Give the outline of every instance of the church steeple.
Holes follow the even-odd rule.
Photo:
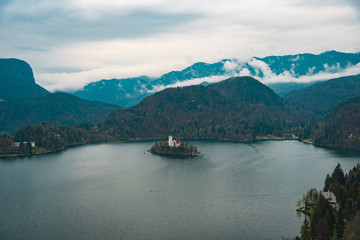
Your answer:
[[[173,136],[169,136],[168,141],[168,143],[170,147],[174,147]]]

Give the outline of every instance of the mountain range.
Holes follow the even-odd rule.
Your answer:
[[[145,139],[163,138],[169,134],[188,139],[211,139],[216,140],[250,142],[259,137],[269,135],[282,137],[286,135],[291,136],[290,130],[300,124],[297,112],[268,87],[251,77],[236,77],[208,86],[198,85],[179,88],[169,88],[147,97],[137,105],[131,108],[117,110],[94,125],[73,125],[65,127],[59,127],[47,124],[41,124],[32,127],[28,126],[17,132],[15,136],[15,141],[35,141],[37,146],[52,150],[59,150],[75,144],[114,140]]]
[[[347,75],[351,75],[355,73],[360,73],[360,53],[344,53],[333,51],[329,51],[318,55],[310,54],[304,54],[280,56],[270,56],[263,58],[254,57],[248,61],[244,62],[234,59],[224,59],[218,62],[212,64],[200,62],[195,64],[180,71],[173,71],[165,74],[158,78],[152,78],[144,76],[134,78],[103,80],[89,84],[82,89],[74,92],[69,93],[85,99],[107,102],[113,104],[125,107],[130,107],[135,105],[147,96],[155,92],[169,87],[184,86],[200,84],[207,85],[227,79],[234,76],[251,76],[266,84],[277,93],[284,95],[290,91],[306,87],[317,81],[329,80],[332,76]]]
[[[269,88],[251,77],[236,77],[208,86],[199,85],[180,88],[169,88],[147,97],[139,104],[129,109],[120,109],[112,113],[99,122],[93,125],[72,125],[64,127],[59,127],[48,124],[42,124],[24,128],[15,134],[15,141],[36,141],[36,145],[51,151],[60,150],[72,145],[118,140],[162,138],[170,134],[187,139],[210,139],[217,140],[250,142],[256,139],[268,139],[274,137],[280,137],[291,138],[294,133],[300,132],[303,137],[305,131],[310,129],[307,138],[312,138],[316,145],[331,147],[360,150],[359,116],[360,96],[340,104],[333,112],[320,122],[304,128],[304,121],[308,118],[304,112],[288,104],[283,98],[276,94]]]
[[[91,123],[84,130],[82,126],[60,128],[68,132],[57,135],[74,136],[81,131],[83,136],[74,143],[68,139],[61,140],[68,145],[79,143],[94,142],[105,140],[123,140],[135,138],[160,138],[169,134],[190,139],[211,139],[249,142],[267,136],[288,137],[300,131],[306,125],[313,124],[322,119],[334,110],[339,103],[360,95],[360,75],[356,75],[309,83],[276,83],[278,91],[288,92],[282,96],[261,82],[267,77],[266,73],[254,70],[260,81],[252,77],[234,77],[218,82],[204,81],[203,77],[213,73],[219,74],[229,68],[227,61],[213,64],[198,63],[180,72],[171,72],[157,79],[145,77],[117,80],[104,80],[91,85],[102,85],[103,92],[110,100],[114,95],[104,93],[111,91],[117,95],[119,87],[123,90],[122,97],[128,99],[128,103],[135,101],[140,103],[126,109],[110,104],[86,100],[64,93],[50,93],[36,84],[30,66],[22,60],[10,59],[0,61],[4,66],[0,66],[0,82],[10,83],[3,85],[0,106],[0,132],[13,134],[26,125],[34,125],[45,122],[59,126],[81,123]],[[264,61],[276,72],[280,72],[288,67],[298,65],[285,65],[284,60],[295,62],[307,59],[311,62],[304,66],[314,65],[315,59],[330,59],[341,69],[358,68],[357,58],[359,54],[349,54],[334,52],[327,52],[319,55],[306,54],[293,56],[271,57],[253,60]],[[202,77],[199,85],[176,87],[178,83],[196,83],[198,78],[186,80],[192,76]],[[312,137],[315,132],[320,133],[320,128],[313,125],[302,136]],[[48,129],[61,129],[45,125],[39,125],[43,132],[48,135]],[[127,95],[131,91],[136,92],[134,86],[142,85],[142,90],[132,96]],[[298,67],[292,74],[304,74],[303,67]],[[328,65],[324,61],[316,63],[326,69]],[[59,139],[49,141],[43,140],[50,146],[52,141],[56,143]],[[28,132],[37,133],[36,127],[31,131],[27,128]],[[30,137],[21,131],[21,136]],[[153,88],[150,92],[143,89]],[[340,59],[333,59],[335,54]],[[309,78],[309,70],[305,76]],[[96,92],[97,87],[91,88]]]
[[[315,123],[321,120],[343,102],[360,95],[360,75],[355,75],[323,81],[302,89],[293,91],[282,97],[275,93],[272,89],[251,77],[235,77],[208,86],[198,85],[185,87],[169,88],[147,97],[138,104],[132,108],[119,110],[111,114],[97,125],[99,129],[117,139],[142,138],[149,138],[165,136],[169,133],[180,137],[196,139],[210,139],[240,141],[252,141],[258,137],[269,135],[280,137],[289,136],[290,132],[294,133],[296,128]]]

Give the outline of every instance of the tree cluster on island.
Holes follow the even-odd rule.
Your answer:
[[[178,144],[176,145],[170,145],[168,140],[166,143],[165,141],[157,142],[148,150],[152,153],[164,155],[169,155],[190,156],[195,156],[200,155],[200,152],[198,152],[197,147],[190,144],[190,146],[187,142],[179,141],[178,139]]]

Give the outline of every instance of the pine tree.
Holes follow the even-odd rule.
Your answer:
[[[307,220],[306,216],[303,223],[303,224],[300,231],[301,235],[300,239],[303,240],[311,240],[310,226],[308,221]]]
[[[323,190],[326,191],[328,191],[330,187],[331,182],[331,178],[329,174],[327,174],[325,181]]]
[[[333,172],[331,177],[334,182],[336,183],[343,184],[345,183],[345,180],[344,173],[341,167],[340,163],[338,163]]]
[[[344,221],[343,210],[341,207],[337,214],[335,226],[337,238],[340,239],[344,235],[345,229]]]
[[[26,145],[26,147],[27,153],[31,154],[32,152],[32,147],[31,142],[28,141]]]
[[[26,148],[23,142],[20,142],[19,149],[20,153],[26,153]]]

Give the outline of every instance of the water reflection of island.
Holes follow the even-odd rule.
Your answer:
[[[200,152],[198,152],[196,146],[190,145],[179,140],[180,139],[175,139],[174,140],[172,136],[170,136],[169,135],[168,142],[163,141],[161,142],[157,142],[148,150],[152,153],[164,155],[186,156],[196,156],[200,155]]]

